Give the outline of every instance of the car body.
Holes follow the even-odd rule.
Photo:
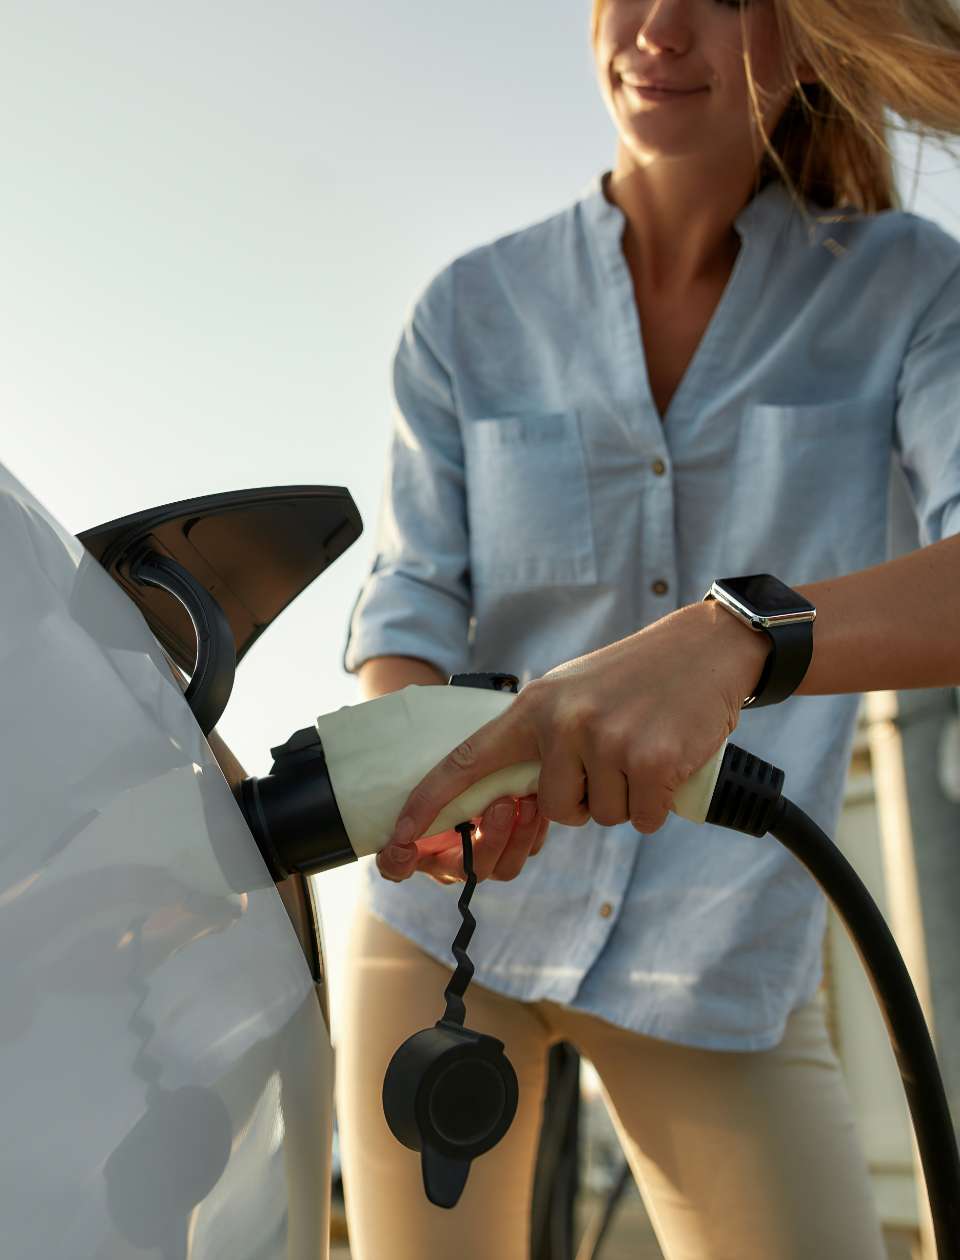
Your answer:
[[[0,1144],[0,1213],[3,1260],[259,1260],[328,1255],[333,1060],[322,989],[323,959],[305,881],[281,898],[166,654],[135,603],[86,548],[0,465],[0,701],[3,715],[0,766],[0,1064],[3,1098]]]

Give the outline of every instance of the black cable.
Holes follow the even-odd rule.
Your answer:
[[[914,1126],[931,1209],[938,1260],[960,1260],[960,1155],[937,1059],[917,995],[904,962],[884,918],[854,869],[824,832],[796,804],[781,796],[768,820],[768,831],[804,865],[836,909],[860,956],[882,1012],[903,1083]]]
[[[574,1047],[565,1041],[551,1046],[548,1056],[546,1092],[544,1096],[530,1216],[530,1260],[574,1260],[575,1244],[575,1206],[579,1191],[580,1171],[579,1149],[580,1115],[580,1056]]]
[[[627,1161],[623,1160],[617,1176],[610,1188],[605,1199],[589,1224],[580,1242],[576,1255],[575,1260],[595,1260],[600,1253],[600,1247],[609,1230],[620,1202],[633,1180],[632,1173]]]

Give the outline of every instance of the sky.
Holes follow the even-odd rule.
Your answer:
[[[220,731],[253,775],[269,770],[269,748],[321,714],[357,700],[356,685],[340,666],[347,618],[370,559],[390,419],[389,366],[404,316],[429,279],[459,252],[551,214],[574,199],[613,160],[614,134],[596,91],[588,42],[589,0],[490,0],[472,8],[432,0],[364,5],[296,0],[169,0],[161,6],[138,0],[0,0],[0,434],[0,459],[73,532],[154,505],[220,491],[294,483],[348,486],[365,522],[365,535],[286,611],[243,661]],[[915,152],[904,144],[902,185],[907,204],[960,236],[960,162],[928,151],[915,187]],[[336,1008],[344,927],[357,872],[351,867],[318,880]]]

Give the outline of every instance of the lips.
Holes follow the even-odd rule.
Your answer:
[[[676,95],[691,95],[707,90],[704,85],[688,85],[649,80],[642,80],[620,75],[621,84],[636,91],[645,92],[651,92]]]

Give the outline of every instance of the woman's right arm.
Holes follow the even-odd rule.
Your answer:
[[[445,684],[447,680],[437,668],[425,661],[405,656],[382,656],[369,659],[362,664],[357,672],[362,698],[368,700],[399,690],[409,685],[426,685]]]

